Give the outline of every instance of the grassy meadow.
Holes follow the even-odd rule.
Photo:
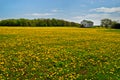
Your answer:
[[[101,29],[89,28],[83,28],[61,27],[31,27],[33,28],[27,27],[0,27],[0,80],[120,80],[120,30]]]

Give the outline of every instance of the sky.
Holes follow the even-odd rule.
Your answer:
[[[63,19],[69,21],[71,21],[79,23],[83,20],[89,20],[93,21],[95,25],[100,25],[100,23],[101,19],[108,18],[113,20],[120,21],[120,0],[0,0],[0,20],[7,19],[12,19],[10,18],[14,19],[25,18],[29,19],[40,18],[52,18]]]

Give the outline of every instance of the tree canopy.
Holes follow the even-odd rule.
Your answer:
[[[80,24],[74,22],[64,21],[66,20],[54,19],[55,18],[51,19],[30,19],[32,20],[28,19],[20,18],[22,19],[11,19],[1,20],[0,22],[0,26],[27,26],[38,27],[51,26],[64,26],[62,27],[67,26],[80,26]]]
[[[114,21],[110,19],[105,18],[107,19],[102,19],[101,22],[101,27],[110,28],[120,29],[120,23],[116,21]]]
[[[112,26],[112,20],[110,19],[105,18],[107,19],[102,19],[101,21],[101,25],[102,27],[106,27],[107,28]]]

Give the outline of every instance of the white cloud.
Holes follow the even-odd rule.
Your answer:
[[[52,12],[58,12],[60,10],[54,9],[53,8]]]
[[[27,14],[25,15],[33,16],[37,16],[42,17],[54,15],[51,13],[33,13],[31,14]]]
[[[101,12],[108,13],[120,12],[120,7],[112,7],[112,8],[100,7],[101,8],[92,9],[91,11]]]
[[[63,11],[58,9],[54,9],[50,11],[54,13],[61,12]]]

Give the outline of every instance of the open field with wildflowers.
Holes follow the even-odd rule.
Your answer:
[[[120,30],[95,29],[79,28],[65,28],[59,27],[57,28],[53,27],[49,28],[47,27],[37,28],[33,28],[25,27],[27,28],[20,27],[14,28],[16,27],[0,27],[0,79],[3,80],[73,80],[71,79],[78,80],[120,80]]]

